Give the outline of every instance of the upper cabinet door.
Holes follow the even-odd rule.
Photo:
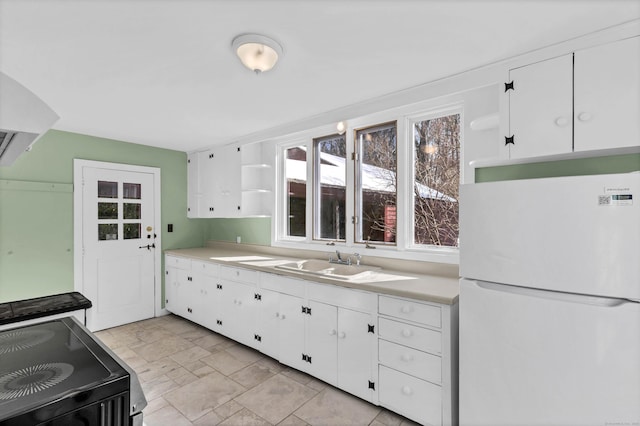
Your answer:
[[[575,151],[581,151],[636,146],[640,144],[640,87],[638,82],[640,77],[640,36],[575,52]]]
[[[510,133],[514,138],[514,143],[509,145],[511,159],[572,152],[572,79],[573,55],[569,54],[523,67],[510,70],[510,78],[513,82],[513,90],[509,90],[509,99]]]

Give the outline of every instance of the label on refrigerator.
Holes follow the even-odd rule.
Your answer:
[[[626,187],[612,187],[610,188],[605,188],[605,195],[598,196],[598,205],[605,206],[629,206],[633,205],[633,195],[630,188]]]

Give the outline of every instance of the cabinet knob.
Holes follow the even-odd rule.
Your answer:
[[[569,120],[565,117],[559,117],[553,122],[559,127],[564,127],[568,125],[569,124]]]
[[[402,332],[402,336],[407,337],[407,338],[412,336],[412,331],[408,329],[404,329]]]
[[[403,394],[409,396],[413,394],[413,390],[408,386],[403,386],[401,390]]]
[[[401,360],[405,362],[409,362],[414,360],[413,356],[409,354],[404,354],[401,356]]]
[[[283,314],[281,316],[282,321],[283,320],[287,317]]]
[[[401,307],[401,312],[406,314],[411,312],[411,307],[406,305],[405,305]]]
[[[592,118],[592,114],[587,112],[580,112],[582,113],[578,114],[578,120],[582,122],[590,121]]]
[[[329,333],[330,336],[333,336],[337,334],[337,331],[334,329],[332,329]]]
[[[280,317],[280,313],[278,312],[275,313],[276,318],[279,318]]]
[[[342,339],[346,338],[346,333],[344,332],[340,332],[338,336],[341,340]]]

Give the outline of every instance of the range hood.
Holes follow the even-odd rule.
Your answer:
[[[32,92],[5,74],[0,71],[0,166],[9,166],[24,152],[29,150],[35,141],[48,130],[60,118],[54,111]]]

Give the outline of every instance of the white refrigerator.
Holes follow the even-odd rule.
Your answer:
[[[459,420],[461,426],[580,425],[640,425],[640,173],[636,173],[532,179],[462,185],[460,197],[460,265],[461,283],[459,305]]]

